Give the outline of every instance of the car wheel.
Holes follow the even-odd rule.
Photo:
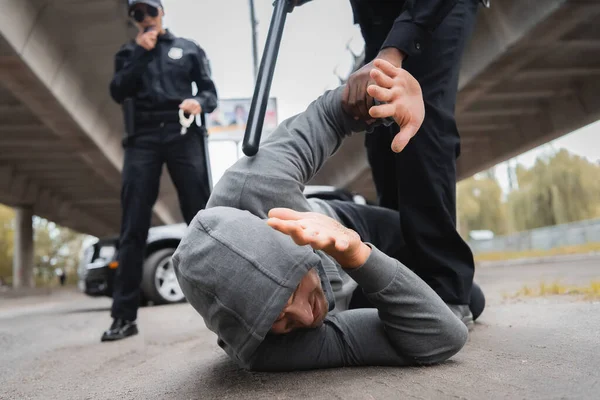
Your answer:
[[[184,301],[185,297],[178,283],[171,258],[175,250],[171,248],[159,250],[149,255],[145,261],[144,266],[143,277],[141,286],[144,297],[155,305],[162,304],[178,303]]]

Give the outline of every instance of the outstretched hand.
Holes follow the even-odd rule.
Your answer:
[[[374,98],[386,104],[376,105],[369,108],[369,115],[374,119],[392,117],[400,127],[400,131],[395,136],[391,145],[393,152],[400,153],[417,132],[424,120],[425,111],[421,88],[417,80],[404,69],[396,67],[384,59],[375,59],[373,63],[374,67],[369,73],[375,83],[367,86],[367,93]]]
[[[292,238],[297,245],[309,245],[316,250],[322,250],[331,256],[344,268],[357,268],[364,264],[369,256],[371,251],[370,247],[363,243],[356,232],[345,227],[333,219],[322,214],[311,212],[300,212],[285,208],[274,208],[269,211],[268,225]]]

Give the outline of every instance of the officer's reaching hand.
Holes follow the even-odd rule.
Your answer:
[[[342,102],[346,111],[356,119],[369,120],[369,110],[373,105],[373,98],[368,95],[366,91],[367,86],[374,83],[374,81],[369,74],[374,67],[374,62],[372,61],[355,72],[349,77],[343,97]],[[376,58],[385,60],[397,67],[401,67],[404,56],[401,52],[394,48],[386,48],[381,50]]]
[[[374,98],[386,104],[377,105],[369,108],[369,116],[376,119],[392,117],[401,129],[395,136],[391,146],[393,151],[397,153],[403,150],[410,140],[417,132],[424,120],[425,112],[421,88],[418,82],[412,75],[402,68],[398,68],[383,59],[375,59],[369,75],[373,82],[367,87],[366,92]]]
[[[188,114],[191,114],[196,115],[201,113],[202,112],[202,108],[198,101],[194,99],[186,99],[180,104],[179,108],[183,110]]]
[[[158,30],[151,30],[147,32],[140,31],[136,38],[136,43],[140,46],[149,51],[153,49],[156,45],[159,32]]]

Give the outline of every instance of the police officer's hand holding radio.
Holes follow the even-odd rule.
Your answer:
[[[153,49],[156,45],[158,37],[159,32],[157,30],[150,27],[139,32],[135,40],[138,45],[149,51]]]
[[[205,207],[211,191],[204,128],[196,125],[194,116],[204,113],[211,113],[217,106],[217,92],[211,77],[210,65],[204,51],[193,41],[178,37],[163,27],[164,11],[160,0],[129,0],[128,9],[130,18],[139,31],[134,39],[122,46],[115,56],[115,71],[110,86],[110,95],[123,108],[126,132],[123,142],[125,152],[121,193],[122,219],[118,257],[118,266],[113,293],[112,326],[102,335],[102,341],[118,340],[138,333],[136,321],[140,297],[140,285],[142,280],[145,244],[152,217],[152,210],[157,199],[162,168],[166,164],[178,194],[181,211],[185,220],[189,224],[198,211]],[[192,93],[192,83],[196,83],[197,93]]]

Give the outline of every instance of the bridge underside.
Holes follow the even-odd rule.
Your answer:
[[[492,166],[600,119],[600,30],[598,22],[600,15],[600,3],[593,1],[505,1],[493,1],[490,9],[480,9],[474,35],[466,51],[462,66],[456,111],[458,128],[461,136],[461,154],[457,162],[458,178],[463,179]],[[376,199],[370,171],[364,152],[364,137],[358,136],[347,142],[315,179],[315,183],[328,183],[349,188]]]
[[[120,223],[120,174],[123,159],[121,110],[109,98],[107,86],[112,74],[114,54],[129,34],[121,0],[4,0],[0,17],[0,203],[31,208],[33,213],[77,230],[99,236],[118,232]],[[458,172],[461,179],[566,133],[600,119],[600,102],[597,95],[600,84],[600,32],[597,21],[600,16],[600,5],[597,1],[555,0],[495,0],[490,9],[481,9],[473,38],[465,54],[460,80],[460,91],[457,106],[457,121],[462,140],[462,154],[458,161]],[[374,199],[375,195],[363,145],[364,137],[357,136],[348,140],[311,183],[345,187]],[[175,190],[168,175],[164,172],[153,224],[182,222]]]
[[[79,231],[98,236],[117,233],[120,225],[120,174],[123,156],[121,142],[123,125],[120,110],[108,96],[108,84],[112,75],[114,54],[129,35],[123,0],[57,0],[50,2],[38,0],[4,0],[0,17],[0,203],[32,209],[33,213]],[[167,174],[163,174],[162,188],[153,218],[153,224],[173,223],[181,220],[175,192]]]

